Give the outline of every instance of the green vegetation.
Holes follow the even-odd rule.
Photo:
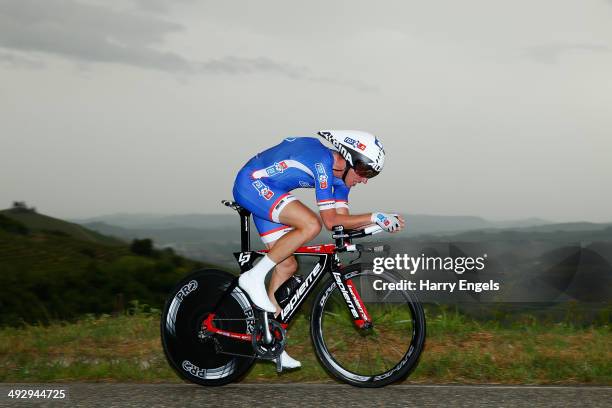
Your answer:
[[[0,211],[0,229],[8,230],[2,227],[2,219],[8,219],[23,225],[27,231],[48,233],[60,236],[69,236],[75,239],[88,242],[110,245],[125,245],[125,243],[117,238],[109,237],[88,229],[76,224],[37,213],[34,209],[23,206],[16,206],[13,208]]]
[[[74,319],[86,313],[121,313],[129,301],[136,300],[158,307],[162,306],[166,295],[184,274],[203,265],[178,256],[171,250],[154,250],[150,240],[140,240],[132,245],[133,252],[128,245],[87,230],[81,227],[35,213],[30,209],[5,210],[0,218],[0,326],[39,322],[44,323],[60,319]]]
[[[151,239],[134,239],[130,245],[88,230],[80,226],[42,215],[22,204],[10,210],[0,211],[0,311],[0,376],[0,381],[180,381],[164,359],[159,336],[159,311],[168,292],[184,274],[203,265],[178,256],[171,250],[156,250]],[[612,385],[612,339],[609,302],[591,312],[577,300],[561,310],[548,308],[540,314],[526,314],[524,304],[518,312],[501,306],[469,309],[472,317],[441,307],[428,309],[427,344],[420,363],[408,382],[515,383],[553,384],[560,383],[598,384]],[[277,375],[273,364],[258,363],[246,378],[246,382],[267,381],[291,382],[300,381],[332,381],[316,359],[309,337],[309,323],[305,314],[300,314],[291,325],[287,351],[304,363],[302,369]],[[594,282],[605,289],[608,263],[600,254],[609,254],[608,246],[590,244],[594,248],[580,251],[581,265],[599,273],[579,282]],[[352,327],[341,327],[328,320],[328,331],[350,336]],[[340,342],[334,345],[348,362],[352,357]],[[392,315],[386,311],[379,318],[379,324],[391,324]],[[587,298],[580,293],[596,291],[591,285],[576,291],[576,299]],[[562,268],[546,268],[549,274],[557,275],[567,267],[553,258]],[[515,268],[533,274],[533,270],[518,263]],[[397,339],[384,338],[381,348]],[[373,336],[367,339],[373,344],[381,341]],[[606,291],[600,297],[608,299]]]
[[[436,315],[428,315],[428,335],[426,347],[418,367],[406,382],[537,384],[595,384],[612,385],[612,334],[609,326],[581,328],[566,324],[541,324],[533,320],[510,327],[502,327],[495,323],[476,322],[456,313],[442,312]],[[158,311],[144,312],[142,307],[137,304],[132,307],[133,315],[87,317],[76,323],[54,323],[48,326],[33,326],[0,329],[0,382],[68,381],[116,381],[181,382],[165,360],[160,344]],[[309,339],[309,325],[306,317],[300,314],[290,328],[288,352],[303,362],[303,369],[277,375],[273,364],[264,362],[256,364],[244,381],[288,382],[305,381],[328,382],[332,381],[317,361]]]
[[[29,229],[23,224],[19,222],[0,213],[0,229],[5,231],[18,234],[25,235],[29,233]]]

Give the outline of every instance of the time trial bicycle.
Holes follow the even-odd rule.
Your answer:
[[[381,387],[401,380],[408,376],[416,366],[425,344],[426,324],[422,306],[411,293],[404,291],[375,291],[373,285],[375,280],[397,284],[401,279],[389,273],[373,274],[371,264],[361,262],[344,265],[339,257],[343,254],[387,253],[389,248],[385,245],[353,244],[354,239],[370,236],[382,231],[378,225],[374,225],[358,230],[346,230],[339,226],[333,228],[332,237],[335,243],[300,247],[294,254],[299,259],[310,258],[315,264],[305,277],[297,275],[291,278],[276,291],[275,296],[282,310],[277,318],[256,307],[238,284],[238,277],[228,272],[216,269],[205,269],[192,272],[178,283],[166,301],[161,320],[161,333],[163,348],[169,363],[182,379],[205,386],[223,385],[238,380],[245,375],[256,360],[277,360],[277,371],[282,371],[279,357],[285,347],[290,323],[304,302],[316,287],[320,288],[312,305],[310,316],[310,332],[315,352],[325,369],[340,381],[359,387]],[[242,273],[250,269],[258,258],[263,257],[267,250],[250,250],[250,212],[231,201],[222,201],[240,214],[241,236],[241,251],[234,254]],[[318,286],[326,274],[328,279]]]

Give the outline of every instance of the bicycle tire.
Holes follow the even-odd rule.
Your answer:
[[[328,372],[341,381],[354,386],[372,388],[385,386],[405,379],[416,367],[425,344],[426,324],[423,308],[414,295],[407,292],[398,292],[399,299],[395,302],[373,302],[368,304],[369,298],[357,288],[372,319],[374,326],[371,333],[377,333],[377,339],[367,338],[369,334],[365,331],[354,326],[352,316],[334,279],[329,279],[317,296],[311,311],[311,336],[317,356]],[[397,283],[400,279],[386,272],[381,275],[375,275],[367,265],[353,264],[342,270],[342,273],[351,278],[355,286],[371,284],[374,278]],[[363,358],[376,345],[379,350],[374,358],[368,356],[369,362],[374,361],[374,367],[370,364],[372,372],[364,373],[360,365]],[[410,338],[410,342],[396,340],[397,336],[404,334]],[[375,344],[381,341],[381,332],[385,340],[392,340],[387,344]],[[397,357],[390,357],[394,348]],[[344,312],[339,312],[335,308],[343,308]],[[410,315],[409,319],[404,318],[408,311]],[[409,327],[403,328],[404,320]],[[376,297],[370,293],[372,300]]]
[[[195,271],[184,277],[171,292],[165,304],[160,323],[162,343],[165,356],[170,365],[181,378],[193,383],[205,386],[218,386],[228,384],[243,377],[254,363],[254,358],[236,356],[218,353],[215,341],[210,338],[204,341],[198,339],[198,332],[205,316],[212,311],[217,302],[235,277],[230,273],[214,269],[205,269]],[[221,329],[239,332],[249,332],[252,328],[249,323],[253,316],[252,306],[244,293],[237,286],[217,310],[216,315],[225,318],[239,320],[221,321],[216,325]],[[223,345],[223,351],[228,347],[239,354],[252,354],[251,344],[220,337],[217,342]]]

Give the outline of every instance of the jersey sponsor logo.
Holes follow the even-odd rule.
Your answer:
[[[383,223],[386,226],[388,226],[390,223],[389,219],[384,216],[381,214],[380,213],[377,217],[379,221]]]
[[[346,143],[362,151],[366,149],[366,145],[362,143],[357,140],[353,139],[349,137],[346,137],[344,141]]]
[[[305,181],[300,180],[299,182],[299,186],[305,188],[312,188],[313,186],[309,183]]]
[[[316,163],[315,166],[318,178],[319,185],[321,189],[326,189],[328,186],[328,177],[325,171],[324,167],[322,163]]]
[[[266,168],[265,169],[266,174],[270,177],[272,177],[278,174],[282,174],[288,167],[287,163],[284,161],[280,161],[282,162],[276,162],[272,165]]]
[[[252,184],[255,189],[258,190],[260,197],[261,195],[264,199],[269,200],[274,196],[274,192],[264,183],[260,180],[255,180]]]

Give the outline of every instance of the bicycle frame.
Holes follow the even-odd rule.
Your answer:
[[[282,310],[277,320],[285,329],[307,297],[309,296],[313,289],[326,273],[331,274],[344,299],[356,326],[361,329],[371,327],[371,319],[352,281],[349,273],[345,274],[338,256],[338,249],[345,247],[345,242],[343,238],[337,238],[335,244],[328,244],[299,247],[293,255],[297,257],[308,256],[318,257],[318,261],[291,297],[290,301]],[[241,228],[241,251],[234,253],[242,273],[251,269],[255,260],[263,256],[268,250],[250,251],[250,231],[249,226],[250,212],[240,207],[231,207],[237,210],[240,216]],[[215,312],[222,303],[234,290],[238,285],[238,276],[232,282],[218,301],[212,313],[202,322],[202,326],[207,332],[243,341],[252,341],[252,335],[247,333],[238,333],[219,329],[214,326],[214,321]],[[342,232],[342,227],[335,227],[334,232],[338,231]]]

